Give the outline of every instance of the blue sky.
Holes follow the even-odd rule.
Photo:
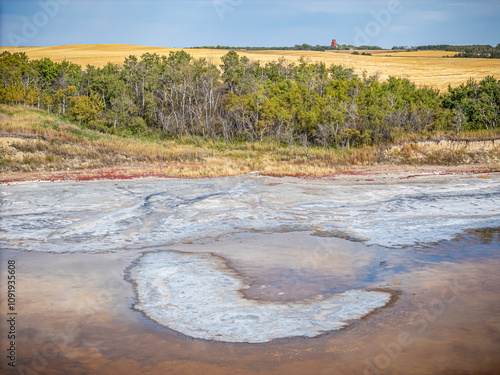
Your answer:
[[[328,45],[334,37],[339,43],[377,45],[387,48],[397,45],[454,44],[486,44],[497,45],[500,41],[500,0],[446,0],[442,1],[414,0],[354,0],[350,1],[322,0],[299,1],[295,0],[133,0],[0,0],[0,46],[45,46],[69,44],[92,44],[117,43],[167,47],[184,47],[208,45],[253,46],[291,46],[302,43]]]

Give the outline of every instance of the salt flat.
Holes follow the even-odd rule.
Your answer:
[[[498,176],[488,179],[473,177],[453,177],[442,183],[411,180],[396,184],[358,184],[342,185],[332,181],[317,181],[244,175],[235,177],[194,180],[179,179],[56,183],[29,183],[1,187],[0,201],[2,208],[0,218],[3,231],[0,240],[4,247],[24,248],[34,251],[69,252],[132,249],[171,245],[206,238],[212,238],[238,232],[311,230],[328,233],[332,236],[347,237],[372,245],[398,247],[450,239],[467,229],[500,227],[500,180]]]

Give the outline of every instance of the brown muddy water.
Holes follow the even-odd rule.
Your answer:
[[[16,260],[16,368],[9,367],[7,356],[9,345],[5,321],[1,324],[0,340],[3,354],[0,361],[2,374],[359,374],[500,374],[500,230],[468,231],[453,240],[425,246],[409,246],[397,249],[371,246],[336,238],[321,237],[312,232],[276,233],[272,234],[252,233],[226,236],[219,239],[162,248],[151,248],[103,253],[66,253],[58,254],[4,250],[0,252],[1,264]],[[161,326],[133,308],[136,298],[133,283],[127,281],[128,268],[145,252],[170,250],[213,253],[228,260],[228,264],[243,277],[250,287],[243,292],[246,298],[273,301],[292,301],[359,288],[390,290],[395,296],[389,305],[360,320],[352,321],[349,327],[314,338],[289,338],[261,344],[227,343],[195,340]],[[8,307],[6,298],[6,270],[2,270],[0,285],[2,292],[1,308],[3,321]]]

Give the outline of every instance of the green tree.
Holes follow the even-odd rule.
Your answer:
[[[98,93],[91,92],[89,97],[85,95],[73,97],[71,99],[73,103],[70,114],[77,120],[82,124],[88,124],[97,120],[101,116],[104,106],[101,98]]]

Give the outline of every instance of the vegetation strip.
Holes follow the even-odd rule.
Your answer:
[[[221,69],[205,59],[195,59],[184,51],[176,51],[167,56],[146,53],[139,59],[131,55],[122,66],[109,64],[102,68],[87,67],[85,71],[70,62],[55,63],[48,58],[30,61],[25,54],[4,52],[0,56],[0,72],[3,82],[0,93],[0,132],[0,168],[3,173],[30,172],[49,173],[64,170],[95,170],[120,167],[147,168],[134,174],[141,175],[186,177],[225,176],[261,171],[267,175],[296,176],[327,176],[357,166],[384,164],[446,165],[477,164],[496,166],[500,161],[500,145],[495,140],[500,137],[500,81],[488,76],[480,82],[471,81],[442,93],[428,87],[418,87],[407,79],[393,78],[380,82],[376,76],[357,76],[351,69],[336,65],[328,67],[323,63],[309,63],[303,58],[298,65],[282,59],[262,65],[232,51],[222,57]]]
[[[424,134],[440,131],[452,131],[459,135],[465,131],[498,129],[500,112],[500,81],[490,76],[479,82],[470,81],[443,94],[426,86],[418,87],[407,79],[391,77],[381,83],[376,76],[357,76],[352,69],[336,65],[326,66],[323,62],[308,63],[304,57],[299,64],[289,63],[283,58],[263,65],[231,51],[222,57],[221,72],[215,64],[203,59],[195,59],[185,51],[176,51],[167,56],[145,53],[140,59],[134,56],[127,58],[122,66],[109,64],[102,68],[88,66],[84,72],[80,66],[69,62],[55,63],[48,58],[30,61],[26,54],[5,52],[0,55],[0,71],[3,83],[0,89],[0,100],[5,103],[30,106],[73,119],[86,126],[104,133],[143,136],[157,132],[173,137],[192,136],[229,140],[242,139],[253,142],[269,138],[279,142],[339,148],[393,142],[399,135],[410,133]]]

